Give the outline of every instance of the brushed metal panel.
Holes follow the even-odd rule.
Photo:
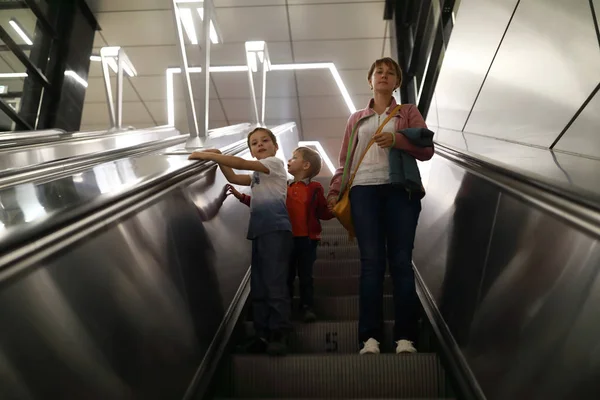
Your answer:
[[[574,332],[574,324],[591,324],[590,318],[597,321],[597,312],[593,314],[581,307],[589,303],[590,296],[596,296],[600,248],[598,241],[508,195],[502,195],[491,243],[489,256],[481,291],[480,302],[473,321],[468,346],[464,349],[464,353],[481,386],[490,399],[522,398],[535,399],[596,398],[600,388],[593,352],[584,360],[571,358],[571,350],[581,353],[584,348],[589,352],[600,344],[598,336],[592,338],[580,328]],[[573,335],[578,332],[584,342],[579,342]]]
[[[494,224],[499,195],[496,187],[487,181],[464,170],[439,156],[434,156],[428,187],[428,193],[423,202],[423,209],[418,226],[413,259],[417,268],[423,277],[457,343],[461,345],[467,341],[472,316],[475,310],[480,284],[482,280],[488,253],[489,240]]]
[[[226,181],[215,164],[182,185],[174,186],[155,202],[44,259],[32,261],[22,273],[10,281],[2,281],[0,294],[0,398],[55,399],[151,399],[182,398],[250,264],[250,242],[245,238],[249,209],[225,193]],[[51,217],[56,213],[106,198],[164,174],[177,173],[190,165],[185,155],[163,157],[152,155],[133,160],[111,163],[73,178],[36,185],[30,184],[15,203],[22,206],[26,200],[32,202],[26,212],[22,209],[20,223],[27,225]],[[297,144],[297,131],[293,125],[278,136],[282,155],[288,156]]]
[[[558,142],[554,148],[560,150],[593,157],[600,159],[600,92],[598,92]]]
[[[600,160],[597,160],[559,152],[553,152],[540,148],[513,143],[493,138],[439,128],[436,133],[436,141],[475,154],[479,157],[484,157],[496,163],[500,163],[511,169],[519,170],[526,174],[542,177],[561,185],[576,193],[586,193],[596,197],[600,195],[600,182],[597,171],[600,170]]]
[[[513,0],[462,0],[456,18],[456,23],[452,31],[452,36],[445,54],[443,63],[436,87],[436,99],[438,111],[438,126],[451,129],[462,131],[470,111],[508,23],[517,1]]]
[[[600,81],[600,52],[591,14],[589,0],[533,0],[520,3],[464,131],[547,147],[551,144]]]

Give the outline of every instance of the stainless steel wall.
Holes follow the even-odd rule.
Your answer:
[[[435,91],[435,101],[429,113],[428,123],[441,128],[478,134],[494,138],[547,148],[565,131],[555,149],[600,158],[600,136],[596,134],[600,126],[599,95],[595,92],[600,84],[600,41],[595,28],[590,0],[530,0],[518,2],[514,0],[462,0]]]
[[[595,399],[600,391],[599,349],[600,338],[597,320],[600,291],[600,249],[599,236],[578,228],[555,215],[542,211],[487,180],[436,154],[433,159],[417,233],[414,254],[415,264],[463,355],[488,399]]]
[[[245,239],[249,209],[233,198],[225,196],[225,179],[215,166],[180,185],[165,189],[162,195],[148,205],[76,241],[59,252],[39,253],[0,271],[0,399],[173,399],[182,398],[250,264],[250,243]],[[105,181],[102,189],[91,173],[79,175],[77,186],[100,197],[119,192],[125,186]],[[279,136],[282,157],[288,157],[299,139],[294,125]],[[173,172],[189,164],[184,154],[178,163],[173,155],[163,161],[165,171]],[[155,154],[149,158],[147,179],[155,179],[158,159]],[[138,162],[128,179],[134,181],[141,179],[144,162]],[[76,204],[81,192],[74,189],[64,201]],[[61,210],[61,196],[54,196],[54,207]]]

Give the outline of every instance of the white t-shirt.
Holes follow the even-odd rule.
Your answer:
[[[286,206],[287,184],[287,172],[282,160],[274,156],[259,161],[270,170],[269,174],[256,171],[252,174],[252,178],[251,187],[252,191],[251,206],[251,213],[247,239],[254,239],[259,236],[268,233],[281,230],[291,231],[291,225]]]
[[[389,172],[389,148],[386,149],[380,148],[375,142],[367,152],[360,166],[353,182],[352,187],[357,186],[378,185],[390,183]],[[389,106],[384,113],[380,115],[376,113],[362,122],[358,129],[358,142],[353,158],[351,171],[354,172],[362,154],[381,123],[386,119]],[[391,132],[395,133],[395,118],[391,118],[385,126],[382,132]]]

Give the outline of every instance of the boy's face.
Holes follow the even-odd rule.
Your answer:
[[[267,158],[273,156],[275,156],[279,146],[276,146],[268,133],[262,130],[258,130],[250,136],[249,141],[250,149],[251,153],[255,158],[259,160]]]
[[[298,175],[302,175],[306,173],[310,168],[310,164],[308,161],[304,160],[301,152],[297,151],[293,153],[292,158],[288,162],[288,171],[292,176],[297,177]]]

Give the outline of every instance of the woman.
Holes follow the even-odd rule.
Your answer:
[[[379,126],[397,105],[392,93],[401,85],[402,77],[399,65],[392,58],[383,58],[374,62],[368,72],[367,78],[373,94],[368,107],[351,115],[348,121],[339,157],[340,166],[331,180],[328,201],[330,208],[334,207],[352,172],[357,172],[350,188],[350,199],[353,221],[361,257],[359,328],[360,354],[378,354],[382,338],[383,286],[387,257],[394,288],[393,293],[395,314],[394,339],[397,353],[416,352],[414,344],[417,335],[418,303],[412,266],[412,250],[418,218],[421,208],[420,200],[424,193],[415,159],[423,161],[431,159],[433,152],[432,134],[415,105],[404,105],[389,121],[380,133],[374,136]],[[365,151],[371,139],[375,141],[358,167],[360,157]]]

